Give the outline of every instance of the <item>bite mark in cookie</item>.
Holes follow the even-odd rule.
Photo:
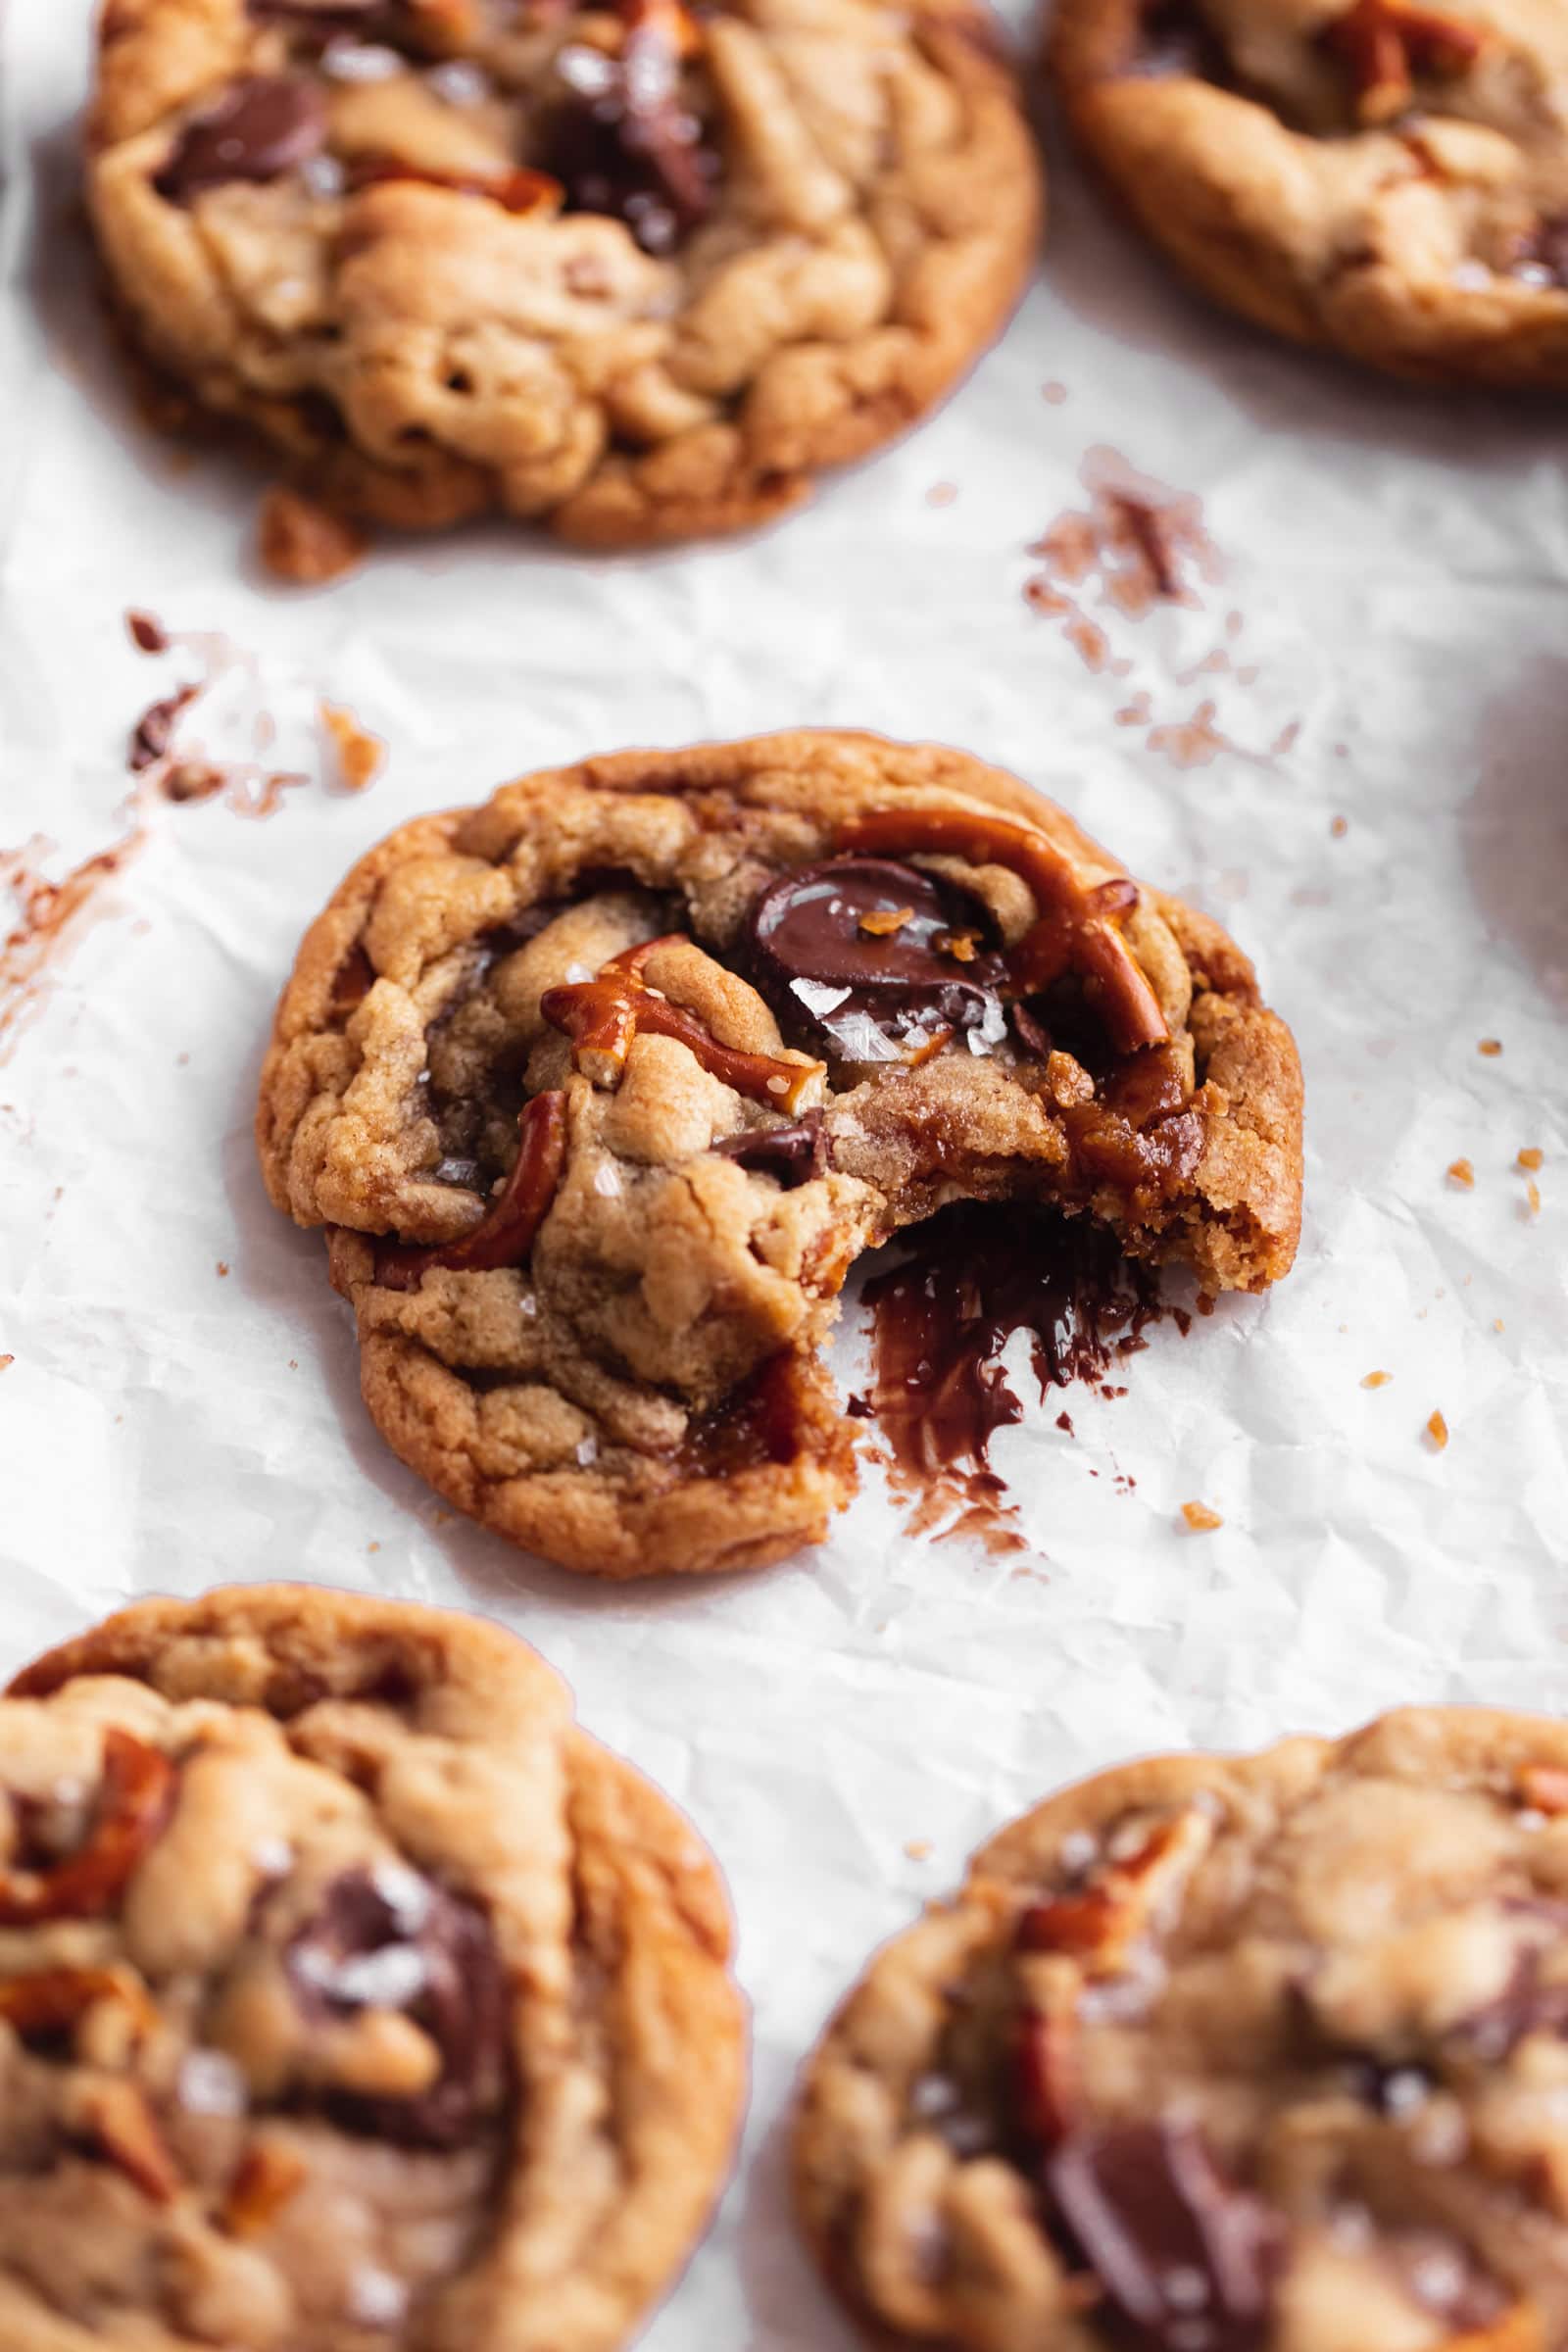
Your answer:
[[[194,1602],[143,1602],[26,1670],[0,1702],[0,1816],[10,1900],[0,1958],[0,2325],[13,2350],[214,2344],[241,2352],[614,2352],[689,2252],[718,2185],[739,2107],[741,2027],[716,1879],[689,1828],[634,1774],[573,1729],[564,1691],[533,1652],[480,1621],[353,1596],[262,1586]]]
[[[1294,1740],[1252,1759],[1178,1758],[1123,1767],[1043,1804],[982,1848],[956,1897],[884,1948],[830,2027],[808,2071],[795,2150],[801,2216],[830,2278],[881,2341],[978,2352],[1008,2342],[1061,2352],[1341,2352],[1378,2345],[1423,2352],[1546,2352],[1568,2329],[1564,2131],[1553,2085],[1568,2073],[1566,1849],[1555,1822],[1520,1803],[1520,1770],[1560,1771],[1568,1746],[1560,1724],[1459,1708],[1396,1714],[1345,1741]]]
[[[818,471],[877,448],[940,400],[999,330],[1025,280],[1041,216],[1039,167],[1008,67],[978,32],[977,0],[925,0],[904,15],[869,0],[770,0],[760,10],[631,0],[604,9],[540,0],[389,1],[367,9],[116,0],[104,20],[89,176],[89,206],[120,314],[137,350],[196,405],[270,444],[307,498],[337,516],[425,529],[496,510],[587,545],[639,545],[750,527],[801,502]],[[265,539],[270,561],[319,579],[319,535],[279,529],[274,508]]]
[[[1299,1076],[1289,1033],[1259,1003],[1250,966],[1215,925],[1131,881],[1049,803],[963,756],[852,736],[800,734],[676,754],[633,754],[521,780],[483,808],[408,826],[359,865],[306,940],[265,1068],[257,1135],[271,1198],[303,1223],[330,1226],[332,1277],[357,1311],[367,1400],[389,1442],[464,1510],[566,1565],[618,1575],[754,1565],[818,1539],[855,1485],[853,1439],[817,1357],[856,1257],[951,1200],[1046,1201],[1102,1224],[1131,1255],[1193,1264],[1209,1288],[1262,1288],[1290,1266],[1299,1215]]]
[[[1523,1],[1429,7],[1416,0],[1183,0],[1156,9],[1137,0],[1064,0],[1052,34],[1054,73],[1081,141],[1146,231],[1206,291],[1272,329],[1411,376],[1560,391],[1568,379],[1568,291],[1553,258],[1556,227],[1568,211],[1568,32],[1557,12]]]

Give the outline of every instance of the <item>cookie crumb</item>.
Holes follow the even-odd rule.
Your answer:
[[[904,1849],[906,1856],[915,1861],[923,1861],[930,1856],[932,1849],[931,1840],[923,1838],[912,1838],[906,1841]]]
[[[1393,1378],[1392,1374],[1385,1370],[1373,1370],[1362,1378],[1360,1385],[1364,1390],[1376,1390],[1390,1384]]]
[[[933,485],[926,494],[926,503],[933,508],[946,508],[955,503],[958,495],[957,486],[952,482],[942,481]]]
[[[13,1353],[0,1353],[0,1371],[10,1368],[16,1360]]]
[[[1331,819],[1330,830],[1331,837],[1335,839],[1342,839],[1347,836],[1349,828],[1348,818],[1342,814],[1337,814]]]
[[[379,1541],[373,1541],[368,1544],[367,1547],[369,1554],[373,1554],[378,1553],[381,1547]]]
[[[1539,1215],[1542,1207],[1542,1197],[1539,1185],[1533,1179],[1528,1182],[1526,1189],[1526,1198],[1530,1216]]]
[[[1493,1327],[1495,1333],[1504,1333],[1505,1327],[1504,1320],[1499,1317],[1494,1319]]]
[[[319,585],[335,579],[358,564],[369,546],[366,535],[344,517],[286,486],[276,485],[264,498],[259,519],[258,550],[263,566],[276,578],[297,585]]]
[[[1440,1452],[1447,1447],[1449,1437],[1448,1426],[1441,1410],[1434,1409],[1424,1427],[1424,1435],[1434,1449]]]
[[[228,1262],[220,1260],[217,1264],[216,1270],[219,1277],[223,1278],[229,1274],[230,1269]]]
[[[1449,1164],[1446,1170],[1447,1179],[1457,1188],[1467,1190],[1474,1189],[1475,1175],[1473,1164],[1468,1158],[1460,1157]]]
[[[1540,1170],[1544,1163],[1544,1151],[1539,1147],[1520,1148],[1516,1159],[1516,1165],[1521,1169],[1533,1172]]]
[[[378,775],[387,758],[386,741],[363,728],[351,709],[323,701],[318,704],[318,715],[332,742],[338,783],[343,790],[357,793],[368,787]]]
[[[1501,1054],[1503,1048],[1500,1040],[1494,1038],[1485,1038],[1478,1042],[1477,1052],[1484,1057],[1495,1057]]]
[[[1190,1532],[1211,1532],[1222,1527],[1224,1523],[1222,1516],[1200,1501],[1187,1501],[1181,1505],[1181,1516]]]

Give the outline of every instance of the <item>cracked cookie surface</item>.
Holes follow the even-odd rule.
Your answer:
[[[0,1707],[0,2333],[9,2351],[286,2352],[612,2352],[685,2260],[705,2224],[729,2156],[743,2095],[743,2017],[726,1966],[730,1931],[716,1872],[692,1829],[645,1780],[574,1728],[565,1689],[527,1646],[477,1619],[358,1595],[267,1586],[133,1606],[23,1672]]]
[[[442,527],[490,510],[538,522],[580,545],[639,545],[746,528],[799,504],[818,471],[875,449],[932,407],[998,333],[1026,278],[1038,237],[1042,196],[1034,147],[989,20],[965,0],[925,0],[903,12],[865,0],[742,0],[688,15],[678,0],[629,0],[606,10],[534,0],[107,0],[90,137],[88,203],[119,309],[136,347],[201,409],[256,430],[336,513],[407,527]],[[290,534],[274,533],[279,564],[295,561]]]
[[[1110,1224],[1130,1253],[1193,1266],[1209,1289],[1261,1289],[1290,1267],[1299,1222],[1301,1081],[1290,1032],[1260,1002],[1250,966],[1215,923],[1127,877],[1054,804],[963,754],[839,733],[803,732],[677,752],[628,753],[520,779],[483,806],[408,824],[355,867],[304,942],[264,1067],[256,1133],[270,1197],[303,1225],[328,1225],[333,1279],[357,1311],[366,1401],[394,1449],[466,1512],[563,1564],[613,1575],[758,1565],[818,1539],[855,1486],[853,1439],[817,1355],[854,1258],[953,1199],[1048,1200]]]
[[[958,1895],[883,1948],[831,2026],[808,2068],[796,2133],[799,2211],[828,2275],[881,2342],[988,2352],[1558,2352],[1568,2335],[1568,1729],[1554,1721],[1457,1708],[1397,1712],[1342,1742],[1294,1740],[1251,1759],[1163,1758],[1109,1772],[1045,1803],[981,1849]]]
[[[1081,144],[1143,229],[1207,294],[1274,331],[1415,378],[1555,390],[1568,387],[1568,17],[1555,0],[1060,0],[1051,39],[1054,77]]]

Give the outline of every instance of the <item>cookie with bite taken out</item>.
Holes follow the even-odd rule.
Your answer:
[[[817,1354],[857,1256],[953,1200],[1044,1202],[1103,1223],[1132,1256],[1192,1266],[1209,1289],[1260,1290],[1289,1270],[1299,1225],[1301,1088],[1295,1046],[1233,942],[1208,918],[1132,879],[1051,803],[967,755],[859,735],[808,731],[680,751],[628,753],[520,779],[483,805],[408,824],[360,861],[306,936],[264,1066],[256,1134],[274,1204],[329,1236],[332,1279],[356,1310],[366,1401],[392,1447],[464,1511],[564,1565],[613,1576],[760,1566],[820,1537],[855,1486],[854,1438]]]
[[[0,1703],[0,2342],[18,2352],[613,2352],[690,2254],[726,2170],[744,2093],[744,2032],[721,1886],[697,1835],[650,1785],[575,1728],[565,1689],[527,1645],[478,1619],[351,1593],[267,1586],[136,1604],[25,1669]]]

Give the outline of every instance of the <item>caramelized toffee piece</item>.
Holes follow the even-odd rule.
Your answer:
[[[1142,8],[1137,0],[1062,0],[1053,15],[1052,51],[1055,79],[1076,132],[1102,176],[1145,231],[1201,290],[1272,331],[1414,379],[1561,393],[1568,381],[1568,307],[1562,280],[1536,258],[1568,201],[1568,62],[1557,9],[1520,0],[1484,8],[1469,0],[1181,0]]]
[[[994,924],[982,901],[911,866],[872,858],[841,858],[784,874],[760,893],[748,915],[749,963],[778,1013],[841,1059],[863,1063],[918,1060],[960,1032],[980,1051],[1001,1041],[1006,1025],[1000,993],[1007,981],[1006,967],[994,950]]]
[[[322,89],[313,80],[292,76],[250,76],[236,82],[211,107],[186,126],[168,163],[155,177],[154,186],[167,200],[186,207],[205,191],[235,181],[270,182],[295,171],[324,151],[328,133],[328,112]]]
[[[264,1585],[189,1602],[143,1602],[26,1670],[0,1702],[0,1813],[13,1876],[35,1851],[60,1857],[42,1884],[57,1907],[7,1916],[0,1958],[0,2330],[8,2352],[223,2347],[225,2352],[519,2351],[617,2352],[692,2246],[719,2181],[739,2106],[741,2038],[720,1892],[704,1849],[654,1789],[575,1729],[564,1690],[532,1651],[482,1621],[372,1598]],[[164,1804],[86,1919],[60,1875],[127,1808],[126,1768],[151,1756],[166,1774]]]
[[[26,1868],[25,1810],[22,1822],[23,1867],[13,1863],[0,1877],[0,1926],[17,1928],[54,1919],[98,1917],[116,1908],[126,1883],[166,1824],[173,1800],[175,1773],[167,1756],[112,1724],[104,1735],[101,1783],[95,1813],[85,1838],[73,1851],[46,1867]]]
[[[1326,48],[1348,72],[1360,121],[1370,124],[1384,123],[1406,111],[1413,101],[1417,74],[1460,77],[1472,68],[1483,49],[1483,34],[1451,14],[1412,4],[1412,0],[1353,0],[1353,5],[1328,24],[1322,36]]]
[[[802,2214],[830,2274],[889,2341],[985,2352],[1004,2342],[1069,2352],[1544,2352],[1568,2340],[1567,2122],[1558,2086],[1568,2079],[1568,1817],[1526,1801],[1532,1779],[1553,1788],[1568,1758],[1568,1726],[1470,1708],[1399,1712],[1340,1742],[1294,1740],[1251,1759],[1174,1757],[1114,1770],[1035,1809],[981,1849],[957,1897],[884,1949],[831,2027],[809,2069],[796,2144]]]
[[[839,828],[839,844],[846,849],[896,853],[923,852],[958,857],[975,865],[996,864],[1017,874],[1033,892],[1037,910],[1033,925],[1004,960],[1014,995],[1032,996],[1070,970],[1077,972],[1118,1051],[1125,1053],[1169,1041],[1169,1030],[1150,983],[1134,959],[1115,922],[1138,905],[1138,887],[1124,878],[1085,886],[1066,858],[1043,835],[1004,819],[934,810],[907,811],[892,808],[868,811]]]
[[[416,1290],[425,1272],[438,1267],[474,1272],[526,1263],[536,1236],[553,1203],[564,1162],[566,1134],[564,1092],[551,1089],[530,1099],[519,1115],[519,1147],[515,1160],[489,1211],[470,1233],[452,1244],[428,1247],[406,1245],[377,1246],[374,1281],[392,1290]]]
[[[539,1004],[545,1019],[572,1039],[574,1063],[602,1086],[617,1083],[634,1035],[639,1031],[672,1039],[686,1047],[706,1071],[742,1095],[793,1114],[823,1074],[823,1064],[807,1060],[786,1060],[724,1047],[698,1017],[649,988],[642,976],[642,964],[668,939],[646,942],[610,959],[593,981],[567,984],[545,991]]]

